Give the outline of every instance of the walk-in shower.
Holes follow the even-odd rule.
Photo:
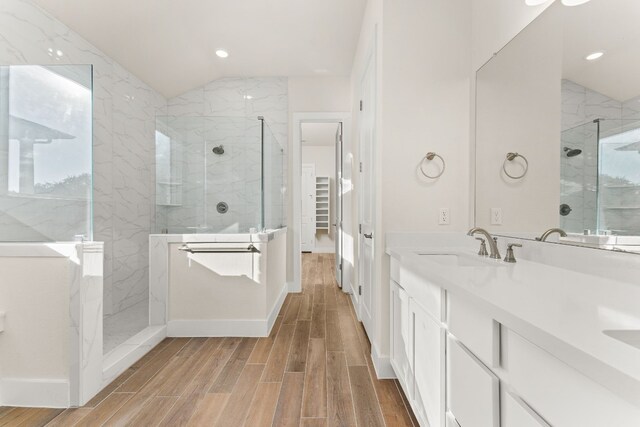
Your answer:
[[[184,117],[165,116],[157,118],[156,141],[156,232],[160,234],[215,233],[245,233],[280,228],[285,224],[284,213],[284,150],[273,134],[266,120],[261,117]]]
[[[562,134],[561,177],[561,206],[560,211],[561,227],[569,232],[580,233],[627,235],[640,235],[640,222],[637,217],[640,210],[640,120],[597,119],[591,122],[566,130]]]

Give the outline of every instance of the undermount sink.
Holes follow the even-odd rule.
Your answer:
[[[640,349],[640,330],[604,330],[603,333],[608,336],[639,349]]]
[[[478,257],[460,254],[446,253],[428,253],[418,252],[417,255],[422,256],[433,262],[437,263],[444,266],[465,267],[486,267],[491,266],[491,263]]]

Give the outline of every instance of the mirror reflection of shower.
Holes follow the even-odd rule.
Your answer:
[[[599,118],[562,132],[561,189],[560,204],[571,208],[560,212],[561,227],[572,233],[587,234],[636,236],[640,234],[640,158],[637,154],[640,149],[640,119],[615,119]]]

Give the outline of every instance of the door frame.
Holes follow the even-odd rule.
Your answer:
[[[310,167],[313,171],[314,180],[313,185],[314,190],[316,187],[316,173],[315,164],[311,164],[303,163],[301,165],[301,172],[303,168],[304,170],[304,166]],[[315,196],[314,197],[313,211],[315,212],[316,209]],[[314,235],[314,241],[312,245],[313,246],[312,251],[315,250],[315,232]],[[301,196],[300,201],[302,207],[302,186],[301,189]],[[314,230],[315,228],[315,215],[313,216],[314,220]],[[302,253],[302,242],[300,246],[301,251]],[[300,220],[300,224],[302,225],[302,223]],[[301,218],[302,220],[302,216],[301,214]],[[301,226],[301,230],[302,232],[302,228]],[[302,172],[301,175],[302,177]],[[302,213],[302,208],[301,211]]]
[[[350,139],[350,130],[351,112],[294,112],[292,123],[293,128],[292,165],[292,185],[293,215],[292,226],[293,246],[292,250],[293,260],[293,285],[290,292],[302,292],[301,270],[302,258],[300,249],[301,247],[301,198],[302,192],[301,188],[302,158],[302,138],[301,125],[304,123],[343,123],[343,147]],[[343,278],[343,292],[352,293],[351,283]]]

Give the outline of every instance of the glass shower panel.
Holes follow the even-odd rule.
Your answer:
[[[586,230],[597,230],[598,172],[598,122],[591,122],[563,131],[561,137],[561,172],[560,215],[560,227],[570,233],[582,233]]]
[[[285,204],[286,188],[284,183],[285,173],[285,155],[283,147],[274,135],[269,127],[265,122],[263,136],[263,165],[264,175],[263,179],[264,183],[264,222],[265,228],[271,230],[284,227],[285,219]]]
[[[204,119],[205,130],[206,192],[206,231],[220,233],[241,233],[260,228],[261,202],[261,171],[260,167],[261,145],[261,130],[260,121],[255,118],[219,117],[209,117]]]
[[[607,120],[602,123],[600,143],[599,200],[599,229],[619,235],[640,235],[640,120]]]
[[[157,188],[156,231],[162,233],[241,233],[261,228],[261,122],[256,118],[232,117],[158,117],[156,132],[156,168]]]
[[[24,66],[0,66],[0,241],[72,241],[77,236],[92,240],[92,67],[88,65]]]

